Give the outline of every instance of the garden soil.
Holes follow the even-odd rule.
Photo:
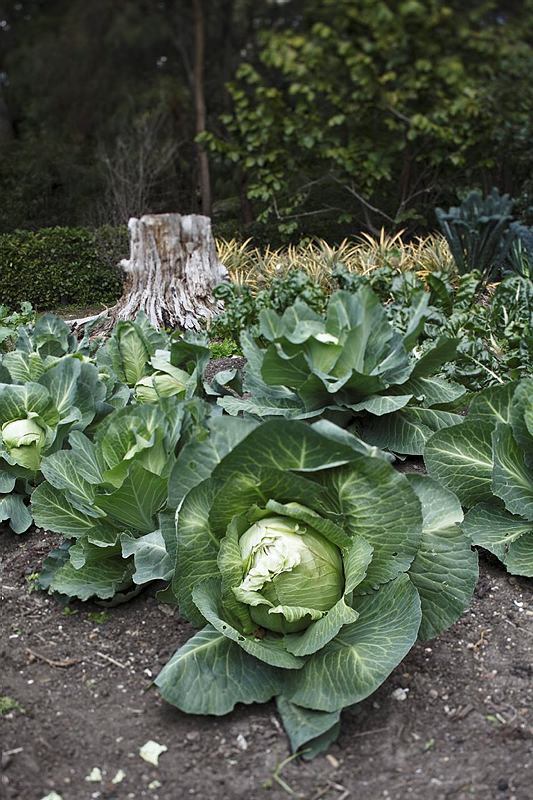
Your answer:
[[[104,610],[98,605],[75,603],[63,608],[56,599],[34,589],[34,576],[54,539],[40,530],[18,537],[4,529],[0,535],[1,628],[0,635],[0,732],[2,756],[1,800],[38,800],[49,795],[56,800],[183,800],[188,797],[236,800],[376,800],[530,800],[533,796],[533,631],[532,582],[508,576],[495,560],[481,556],[481,575],[473,605],[452,628],[432,642],[419,644],[372,697],[345,713],[339,742],[312,762],[292,758],[272,702],[263,706],[241,707],[225,718],[189,717],[162,702],[151,681],[179,645],[186,641],[193,631],[172,607],[161,605],[151,589],[125,604]],[[143,760],[138,752],[149,740],[165,747],[156,766]]]

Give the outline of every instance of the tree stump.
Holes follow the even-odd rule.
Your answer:
[[[183,330],[200,330],[208,321],[222,310],[224,304],[213,297],[213,288],[228,277],[227,271],[217,257],[210,219],[206,216],[171,213],[130,218],[128,226],[130,233],[130,259],[120,262],[126,273],[124,293],[114,308],[110,309],[105,325],[106,329],[118,321],[133,319],[139,311],[143,311],[152,325],[158,328],[179,328]]]

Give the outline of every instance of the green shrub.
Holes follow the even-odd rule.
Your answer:
[[[34,232],[22,230],[0,235],[0,303],[13,307],[24,301],[30,302],[37,310],[55,308],[62,305],[88,305],[113,303],[120,295],[122,290],[121,272],[117,265],[121,258],[127,257],[127,235],[121,229],[105,228],[94,231],[82,228],[65,228],[55,227]]]
[[[209,347],[212,359],[218,359],[227,358],[236,355],[241,355],[242,353],[239,343],[231,338],[225,338],[221,340],[212,341],[209,343]]]
[[[261,309],[266,308],[282,313],[298,299],[303,300],[316,312],[323,312],[327,302],[327,292],[302,270],[296,270],[285,276],[273,277],[266,288],[254,293],[250,286],[231,283],[223,283],[216,287],[214,293],[216,297],[224,301],[224,310],[214,321],[210,328],[211,338],[228,339],[238,343],[240,333],[245,329],[257,326]]]

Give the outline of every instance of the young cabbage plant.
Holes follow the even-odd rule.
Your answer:
[[[428,295],[422,293],[405,332],[401,333],[392,327],[377,296],[368,285],[361,285],[354,294],[340,290],[331,296],[324,319],[299,300],[281,316],[269,309],[260,313],[260,332],[268,346],[261,347],[248,332],[242,335],[242,348],[247,361],[244,383],[245,398],[225,397],[217,401],[230,415],[242,412],[261,418],[280,416],[301,419],[337,415],[336,419],[346,424],[355,417],[356,432],[368,443],[403,454],[421,454],[426,440],[435,431],[458,422],[460,417],[444,409],[465,393],[465,389],[438,376],[439,369],[455,355],[457,340],[441,337],[420,356],[415,345],[425,323]]]
[[[26,502],[33,489],[42,479],[42,462],[47,455],[62,448],[70,430],[82,431],[91,424],[105,398],[106,390],[94,365],[72,358],[63,358],[48,367],[37,380],[24,383],[0,383],[0,493],[5,496],[0,499],[0,516],[1,520],[10,519],[13,531],[20,533],[28,529],[32,521]]]
[[[207,400],[242,391],[240,374],[237,369],[233,369],[218,371],[208,380],[206,376],[206,369],[211,358],[208,336],[204,333],[187,332],[183,334],[175,334],[172,338],[170,348],[170,362],[175,370],[180,369],[187,377],[185,388],[183,396],[188,400],[196,396]]]
[[[309,757],[324,749],[338,736],[341,710],[371,695],[411,649],[417,638],[429,639],[453,623],[468,605],[477,578],[477,558],[458,525],[463,516],[457,497],[425,476],[399,474],[391,465],[390,457],[328,421],[306,424],[285,418],[259,423],[225,416],[210,419],[205,437],[190,441],[181,451],[169,482],[169,504],[177,509],[177,556],[173,587],[181,612],[201,630],[177,651],[155,680],[165,700],[188,713],[224,715],[238,703],[264,702],[274,697],[294,751],[303,747]]]
[[[33,323],[19,327],[15,350],[24,352],[37,354],[43,358],[57,359],[67,355],[78,354],[89,355],[90,346],[88,339],[84,337],[80,340],[72,331],[71,327],[63,320],[51,313],[46,313],[37,317]]]
[[[105,344],[98,350],[97,359],[99,366],[107,371],[112,373],[124,384],[131,388],[135,387],[136,383],[153,372],[150,362],[157,350],[165,349],[169,341],[168,335],[155,329],[148,321],[145,315],[141,311],[134,321],[119,321],[114,327],[111,335]]]
[[[168,578],[173,571],[174,520],[172,515],[172,535],[167,537],[168,525],[159,517],[166,504],[168,478],[175,461],[176,447],[181,433],[184,411],[183,405],[171,398],[154,405],[130,406],[114,411],[93,430],[92,440],[77,430],[69,436],[70,449],[56,452],[43,460],[42,471],[46,480],[32,494],[32,510],[36,523],[47,530],[62,534],[68,542],[58,551],[54,551],[45,562],[40,581],[42,588],[84,600],[92,596],[107,599],[124,590],[151,580]]]
[[[204,394],[218,396],[227,392],[226,386],[233,388],[235,373],[219,373],[212,389],[203,379],[205,369],[210,358],[209,342],[206,335],[190,332],[169,336],[151,326],[144,314],[140,313],[134,321],[121,321],[116,325],[110,338],[99,351],[97,358],[100,368],[129,387],[136,402],[144,404],[157,403],[161,398],[172,397],[187,399]]]
[[[83,336],[79,340],[64,321],[52,314],[44,314],[38,318],[34,324],[19,327],[16,348],[0,356],[0,382],[25,385],[30,382],[40,382],[45,373],[63,360],[75,360],[85,364],[97,365],[94,354],[97,343],[90,339],[90,326],[86,326]],[[96,419],[101,419],[114,408],[121,408],[130,400],[130,391],[108,367],[98,368],[98,378],[105,388],[103,397],[100,388],[96,397]]]
[[[0,376],[2,381],[6,383],[22,384],[39,380],[44,373],[64,358],[74,358],[86,363],[90,361],[88,340],[85,338],[79,341],[65,322],[52,314],[44,314],[33,323],[18,327],[15,347],[0,356]]]
[[[429,474],[456,493],[465,508],[469,509],[462,527],[473,543],[487,549],[499,558],[511,574],[533,577],[533,378],[486,389],[478,395],[472,403],[464,422],[437,433],[427,442],[425,460]]]

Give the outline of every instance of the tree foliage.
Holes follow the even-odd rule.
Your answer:
[[[225,233],[246,231],[270,241],[312,233],[336,239],[359,228],[433,227],[432,207],[451,205],[466,188],[496,186],[520,198],[523,207],[531,206],[531,132],[532,0],[518,2],[439,0],[287,0],[219,0],[194,4],[200,10],[205,31],[204,89],[207,133],[196,142],[194,31],[193,3],[177,0],[84,3],[79,0],[7,0],[0,18],[0,181],[0,229],[121,222],[129,214],[174,210],[186,213],[200,209],[200,156],[209,145],[214,219]],[[147,167],[132,172],[123,153]]]
[[[245,169],[249,195],[263,221],[273,220],[287,233],[322,224],[323,217],[341,223],[362,222],[371,229],[425,222],[436,200],[448,197],[475,183],[503,183],[513,191],[520,190],[533,96],[527,76],[533,63],[528,25],[533,5],[527,2],[504,11],[492,0],[469,3],[409,0],[399,3],[388,0],[327,0],[305,2],[287,25],[261,32],[258,56],[242,63],[230,88],[233,109],[223,117],[226,135],[209,140],[214,150]]]

